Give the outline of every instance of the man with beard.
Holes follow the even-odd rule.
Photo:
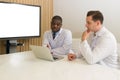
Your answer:
[[[61,28],[62,26],[62,18],[59,16],[54,16],[51,21],[51,30],[47,31],[44,33],[43,44],[41,45],[48,47],[50,49],[51,53],[51,54],[56,55],[64,55],[68,54],[70,49],[71,49],[72,43],[72,34],[70,30],[65,29]]]

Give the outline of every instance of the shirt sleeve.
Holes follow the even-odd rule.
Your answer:
[[[85,41],[81,42],[80,47],[82,56],[84,57],[89,64],[93,64],[98,62],[102,60],[107,57],[113,53],[114,53],[116,45],[116,41],[110,37],[105,36],[105,37],[100,38],[98,43],[96,45],[93,50],[91,48],[87,41],[88,40],[83,40]]]
[[[68,54],[71,48],[72,44],[72,35],[71,31],[66,31],[64,35],[65,37],[63,44],[63,46],[61,47],[55,48],[50,51],[54,54],[52,55],[56,54],[55,55],[61,54],[59,55],[64,55]]]
[[[47,47],[48,44],[50,49],[51,49],[51,45],[50,47],[49,42],[47,38],[47,34],[49,33],[45,32],[43,38],[42,42],[43,40],[42,45],[42,46]]]

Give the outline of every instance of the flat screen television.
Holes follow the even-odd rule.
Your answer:
[[[36,5],[30,5],[22,4],[14,3],[4,2],[0,2],[0,39],[4,39],[8,40],[12,39],[25,38],[36,37],[40,37],[40,33],[41,21],[41,7]]]

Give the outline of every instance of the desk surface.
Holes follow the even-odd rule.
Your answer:
[[[63,59],[59,61],[52,62],[39,59],[37,59],[31,51],[26,51],[28,52],[12,53],[13,54],[0,55],[0,80],[120,80],[120,71],[115,69],[113,69],[100,65],[97,64],[93,65],[88,65],[85,61],[81,59],[77,59],[73,61],[68,61],[66,57]]]

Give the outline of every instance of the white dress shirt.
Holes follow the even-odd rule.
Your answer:
[[[120,68],[120,65],[118,61],[118,55],[116,51],[117,51],[117,43],[115,38],[113,34],[104,27],[102,27],[101,30],[99,30],[94,36],[94,33],[93,33],[89,36],[88,40],[86,40],[82,42],[81,42],[80,46],[80,50],[82,55],[90,65],[91,64],[97,63],[112,67],[116,68]]]
[[[44,34],[43,42],[42,45],[45,46],[49,45],[52,53],[54,54],[52,55],[56,54],[54,55],[64,55],[68,53],[71,48],[72,44],[72,34],[70,30],[64,29],[61,28],[59,32],[57,32],[56,36],[53,40],[52,31],[50,30],[51,31],[46,31]]]

